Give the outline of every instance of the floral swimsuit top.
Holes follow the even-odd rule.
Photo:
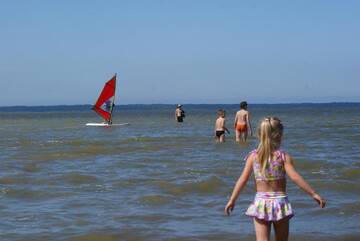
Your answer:
[[[270,181],[283,179],[287,176],[286,175],[284,164],[285,160],[285,152],[280,150],[275,151],[274,154],[274,159],[272,160],[267,160],[265,166],[264,174],[262,174],[261,169],[260,163],[257,159],[257,152],[258,151],[254,150],[249,154],[254,154],[256,155],[255,159],[253,163],[253,167],[255,178],[255,180],[264,181]]]

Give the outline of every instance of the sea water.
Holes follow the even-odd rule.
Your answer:
[[[140,240],[255,240],[252,220],[243,214],[254,197],[254,182],[252,177],[238,199],[235,210],[230,217],[225,216],[223,211],[233,187],[244,166],[243,157],[257,145],[256,137],[250,137],[247,144],[237,144],[234,140],[233,121],[238,105],[185,105],[186,117],[184,123],[176,123],[174,116],[175,106],[163,105],[129,106],[115,106],[114,123],[131,123],[127,126],[115,127],[85,127],[86,122],[100,122],[100,118],[86,106],[30,107],[16,107],[0,108],[0,164],[0,240],[38,240],[91,241]],[[288,179],[288,195],[296,214],[290,225],[290,240],[360,240],[360,114],[360,104],[298,104],[294,105],[249,105],[254,131],[259,120],[266,115],[278,116],[284,123],[283,149],[293,156],[297,170],[327,201],[326,209],[320,209],[314,200]],[[217,108],[224,108],[227,112],[227,124],[231,132],[224,143],[216,143],[214,139],[214,126]]]

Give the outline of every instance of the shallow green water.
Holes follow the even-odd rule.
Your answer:
[[[64,240],[68,241],[117,240],[253,240],[253,228],[251,220],[243,214],[253,198],[253,179],[239,198],[233,217],[223,216],[223,207],[244,164],[243,159],[248,152],[256,147],[256,139],[252,137],[246,145],[235,144],[233,132],[224,144],[217,144],[212,137],[217,106],[185,106],[188,115],[182,125],[173,122],[173,109],[168,106],[140,107],[118,107],[114,120],[118,122],[130,122],[129,126],[114,128],[85,127],[84,123],[100,121],[91,111],[77,111],[69,109],[44,108],[36,111],[25,108],[15,111],[7,110],[0,113],[1,154],[0,191],[0,240]],[[328,200],[328,207],[320,211],[315,202],[289,181],[288,194],[296,213],[291,222],[291,240],[360,240],[359,222],[360,218],[360,149],[360,104],[342,105],[263,105],[251,106],[254,126],[262,116],[276,115],[282,119],[285,126],[284,147],[295,159],[297,168],[307,181]],[[228,112],[228,125],[232,126],[236,106],[223,106]]]

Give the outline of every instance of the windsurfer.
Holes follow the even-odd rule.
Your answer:
[[[106,124],[111,125],[112,123],[112,116],[114,108],[115,93],[116,87],[116,74],[115,76],[105,83],[105,85],[98,99],[93,108],[94,111],[101,116],[104,120],[103,124]]]

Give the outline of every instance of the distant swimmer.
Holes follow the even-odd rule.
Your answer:
[[[252,136],[252,129],[250,121],[250,114],[248,110],[247,109],[247,103],[246,101],[242,101],[240,104],[240,109],[236,114],[234,123],[234,127],[236,132],[236,141],[239,142],[241,140],[246,142],[248,134],[248,130],[249,131],[251,136]]]
[[[229,130],[226,128],[225,123],[225,111],[221,109],[219,109],[217,113],[218,114],[218,118],[216,119],[215,126],[215,137],[217,142],[224,142],[225,140],[225,131],[229,134],[230,134]]]
[[[175,120],[178,122],[183,122],[183,120],[185,117],[185,112],[182,108],[182,105],[180,104],[178,104],[175,111]]]

